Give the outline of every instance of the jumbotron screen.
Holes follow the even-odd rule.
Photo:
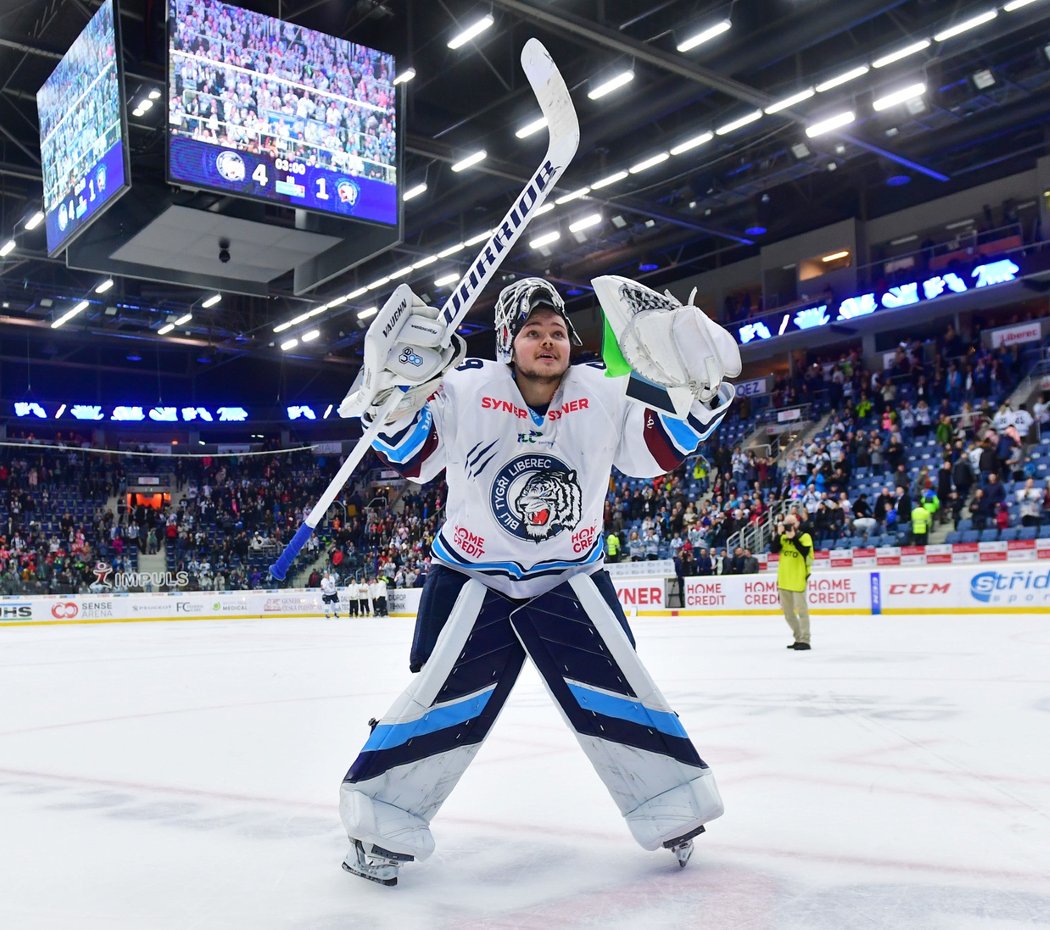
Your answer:
[[[121,60],[114,0],[106,0],[37,93],[47,245],[50,256],[59,252],[107,206],[128,188],[127,142]]]
[[[299,208],[395,226],[399,218],[397,117],[394,56],[386,53],[214,0],[168,0],[168,180],[182,186],[215,190]]]

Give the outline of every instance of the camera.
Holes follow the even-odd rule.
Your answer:
[[[220,262],[224,263],[228,263],[231,259],[229,248],[230,244],[228,239],[219,239],[219,248],[218,257]]]

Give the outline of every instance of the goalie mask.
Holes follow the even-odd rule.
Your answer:
[[[533,277],[520,280],[503,289],[497,298],[494,315],[494,322],[496,333],[496,353],[498,361],[509,364],[512,360],[514,338],[534,310],[541,307],[549,308],[562,317],[572,344],[580,347],[582,343],[567,315],[562,298],[552,284],[540,278]]]

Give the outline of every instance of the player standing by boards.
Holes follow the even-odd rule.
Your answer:
[[[378,575],[369,586],[369,592],[373,607],[374,616],[379,617],[388,617],[387,597],[388,589],[386,578],[382,575]]]
[[[372,611],[372,605],[369,585],[367,579],[363,578],[358,578],[355,584],[355,590],[357,601],[357,607],[358,615],[362,617],[366,617],[370,615]]]
[[[462,360],[466,345],[453,333],[440,348],[443,367],[430,382],[408,385],[390,361],[382,375],[389,390],[362,402],[356,389],[341,404],[341,415],[360,415],[366,425],[394,389],[405,393],[373,448],[405,477],[422,483],[447,473],[446,518],[432,546],[433,563],[423,590],[410,655],[410,669],[419,674],[374,729],[341,785],[340,812],[352,845],[343,868],[373,881],[395,885],[401,863],[428,857],[435,847],[429,823],[483,743],[528,656],[533,660],[556,703],[643,849],[669,848],[684,866],[705,823],[723,814],[715,779],[634,651],[634,640],[603,563],[602,509],[613,464],[629,475],[651,477],[674,469],[718,426],[735,392],[722,378],[740,373],[740,355],[733,337],[699,311],[623,278],[600,278],[594,283],[622,354],[654,397],[688,397],[679,417],[627,399],[629,378],[609,378],[600,364],[570,365],[570,343],[580,344],[558,293],[547,281],[530,277],[502,290],[494,310],[498,361]],[[438,313],[413,295],[397,348],[403,359],[414,316],[424,331]],[[404,306],[387,304],[371,325],[365,340],[381,341]],[[357,385],[378,374],[362,372]],[[417,354],[436,351],[430,341]]]
[[[332,613],[334,612],[335,619],[339,619],[338,607],[339,601],[335,580],[330,572],[325,572],[320,583],[320,588],[322,596],[323,610],[325,619],[330,619]]]

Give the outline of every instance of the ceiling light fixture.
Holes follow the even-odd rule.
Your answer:
[[[855,118],[854,112],[850,111],[845,111],[818,122],[806,128],[806,135],[812,139],[838,128],[840,128],[853,122]]]
[[[874,110],[878,112],[924,95],[927,89],[925,83],[919,82],[892,92],[874,100],[872,104]]]
[[[157,330],[157,334],[162,336],[167,334],[171,332],[175,329],[174,323],[168,323]]]
[[[410,82],[416,75],[415,68],[410,67],[397,75],[392,82],[394,86]]]
[[[594,213],[581,218],[569,226],[569,231],[575,233],[591,227],[600,224],[603,216],[599,213]]]
[[[346,294],[346,300],[354,300],[363,295],[368,291],[367,287],[360,287]]]
[[[206,309],[218,304],[222,300],[222,295],[217,292],[202,302],[202,307]]]
[[[408,201],[426,192],[428,188],[427,182],[422,182],[405,191],[402,197],[403,201]]]
[[[9,239],[0,248],[0,257],[5,257],[11,253],[16,247],[16,243],[14,239]]]
[[[1034,2],[1038,2],[1038,0],[1012,0],[1012,2],[1005,4],[1003,8],[1004,12],[1012,12],[1027,6]]]
[[[307,343],[316,339],[320,336],[320,331],[316,329],[304,334],[301,338],[303,343]]]
[[[560,231],[553,230],[530,241],[530,247],[534,249],[539,249],[554,242],[560,238]]]
[[[595,100],[605,96],[615,90],[632,81],[635,75],[633,70],[628,69],[604,81],[596,86],[588,93],[588,97]]]
[[[997,17],[998,11],[993,8],[959,23],[933,36],[934,41],[943,42],[947,40],[993,20]]]
[[[720,136],[728,134],[761,118],[763,114],[762,109],[757,109],[716,129],[715,134]]]
[[[910,56],[926,49],[931,45],[930,39],[924,39],[899,49],[877,59],[872,62],[872,67],[878,69]]]
[[[555,199],[554,204],[559,206],[563,204],[580,198],[586,195],[592,189],[586,186]]]
[[[517,138],[525,138],[539,131],[547,126],[547,118],[542,116],[530,122],[518,129],[515,134]]]
[[[413,270],[417,270],[437,262],[438,256],[436,254],[423,257],[412,264]]]
[[[847,257],[851,254],[849,250],[841,250],[836,252],[823,256],[821,260],[822,262],[827,263],[839,260]]]
[[[465,242],[460,242],[460,243],[450,246],[437,253],[437,258],[445,258],[455,254],[465,248]]]
[[[678,156],[692,149],[708,143],[714,138],[714,134],[708,130],[698,135],[687,139],[670,149],[671,156]]]
[[[53,322],[50,327],[57,329],[89,307],[89,302],[86,300],[80,300],[74,307],[67,311]]]
[[[630,174],[638,174],[669,159],[670,153],[665,151],[649,157],[629,168]]]
[[[996,85],[996,78],[990,69],[984,68],[975,72],[971,75],[971,79],[975,87],[979,90],[986,90]]]
[[[731,29],[732,25],[730,19],[725,19],[696,33],[677,45],[677,51],[683,53],[691,50],[705,43]]]
[[[594,182],[591,189],[600,189],[611,185],[628,177],[628,171],[622,170],[613,174]]]
[[[457,49],[478,36],[494,24],[494,20],[491,15],[487,14],[486,15],[465,29],[448,41],[447,47],[451,49]]]
[[[357,320],[363,320],[375,316],[378,312],[378,307],[372,307],[365,310],[360,311],[357,315]]]
[[[456,174],[484,160],[487,156],[486,150],[478,150],[451,166],[451,170]]]
[[[293,338],[281,343],[280,347],[282,351],[288,351],[293,348],[297,346],[299,342],[298,338]]]
[[[442,276],[434,280],[434,287],[444,287],[458,281],[460,277],[459,272],[454,272]]]
[[[867,65],[861,65],[833,77],[815,87],[816,92],[822,93],[858,78],[868,73],[870,69]]]
[[[112,278],[108,278],[100,283],[95,289],[95,294],[104,294],[114,286],[114,282]]]
[[[27,230],[33,230],[42,222],[46,215],[41,211],[37,210],[33,214],[24,224],[24,228]]]
[[[770,115],[793,106],[814,96],[816,92],[813,87],[809,87],[803,90],[777,101],[765,108],[764,112],[768,115]]]
[[[486,230],[477,234],[464,242],[464,246],[468,247],[479,244],[487,240],[490,236],[493,230]]]
[[[182,326],[188,323],[192,320],[192,313],[187,313],[174,321],[174,325],[177,327]]]
[[[384,276],[366,285],[368,291],[375,290],[385,285],[391,280],[390,276]]]

